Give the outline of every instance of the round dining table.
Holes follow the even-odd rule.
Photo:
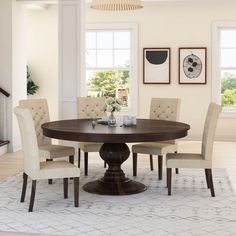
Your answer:
[[[137,119],[137,125],[125,126],[122,124],[118,124],[114,128],[107,125],[94,123],[91,119],[76,119],[74,120],[65,120],[50,122],[42,124],[43,134],[48,137],[63,140],[83,142],[94,142],[103,143],[99,152],[100,156],[108,165],[103,177],[97,180],[86,183],[83,187],[86,192],[107,195],[125,195],[139,193],[146,190],[146,186],[139,182],[130,179],[126,177],[124,172],[121,167],[122,163],[126,161],[131,153],[126,143],[162,141],[178,139],[186,136],[190,127],[188,124],[173,121],[142,119]]]

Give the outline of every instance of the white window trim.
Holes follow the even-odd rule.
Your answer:
[[[220,96],[219,96],[221,89],[221,76],[220,55],[220,29],[223,28],[227,29],[228,28],[236,28],[236,21],[216,21],[218,22],[213,22],[212,27],[212,101],[218,104],[220,104]],[[220,116],[222,118],[236,118],[236,109],[228,108],[223,108],[222,112]]]
[[[131,53],[130,74],[130,79],[131,77],[130,86],[130,108],[123,108],[121,112],[118,114],[123,115],[123,114],[128,115],[130,115],[137,116],[138,106],[137,102],[138,100],[138,24],[136,23],[97,23],[95,24],[86,24],[86,30],[118,30],[120,29],[131,30]],[[80,92],[81,96],[86,96],[86,92],[84,88],[86,88],[86,79],[83,79],[80,84],[81,91]]]

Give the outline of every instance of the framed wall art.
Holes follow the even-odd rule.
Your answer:
[[[190,47],[188,48],[179,48],[179,84],[206,84],[207,60],[207,48],[205,47],[200,47],[192,48],[194,47]]]
[[[170,48],[144,48],[143,51],[143,83],[146,84],[170,84]]]

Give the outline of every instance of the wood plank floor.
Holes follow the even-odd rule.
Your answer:
[[[213,168],[225,168],[227,172],[231,182],[233,188],[236,192],[236,142],[215,142],[214,146],[213,157],[214,155],[213,162]],[[11,176],[19,172],[23,169],[23,161],[22,154],[20,151],[15,153],[9,153],[1,157],[0,158],[0,180],[3,180],[10,176]],[[201,143],[196,141],[179,141],[179,152],[187,152],[196,153],[200,152],[201,148]],[[149,159],[147,155],[139,155],[139,165],[149,165]],[[13,236],[18,235],[20,236],[25,235],[29,236],[33,236],[36,234],[24,234],[16,233],[0,232],[0,236]],[[103,164],[102,160],[98,156],[97,154],[91,153],[90,156],[90,161]],[[156,172],[157,166],[157,161],[154,157],[154,167]],[[131,165],[132,161],[132,157],[127,160]],[[40,234],[38,235],[44,236],[48,236]],[[214,170],[213,173],[214,176]]]

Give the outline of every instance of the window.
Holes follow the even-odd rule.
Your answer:
[[[224,28],[220,30],[220,55],[221,61],[220,59],[221,89],[221,99],[220,99],[222,107],[236,108],[236,28],[228,29],[224,29]]]
[[[86,32],[86,87],[85,96],[95,97],[99,96],[114,97],[121,99],[123,102],[123,111],[127,113],[136,114],[137,110],[137,85],[138,81],[137,74],[137,28],[134,24],[129,25],[125,24],[126,25],[88,25]]]
[[[213,63],[212,70],[212,74],[213,82],[212,80],[213,88],[213,94],[215,102],[221,104],[224,112],[236,112],[236,22],[218,22],[213,25],[213,44],[212,65]]]

